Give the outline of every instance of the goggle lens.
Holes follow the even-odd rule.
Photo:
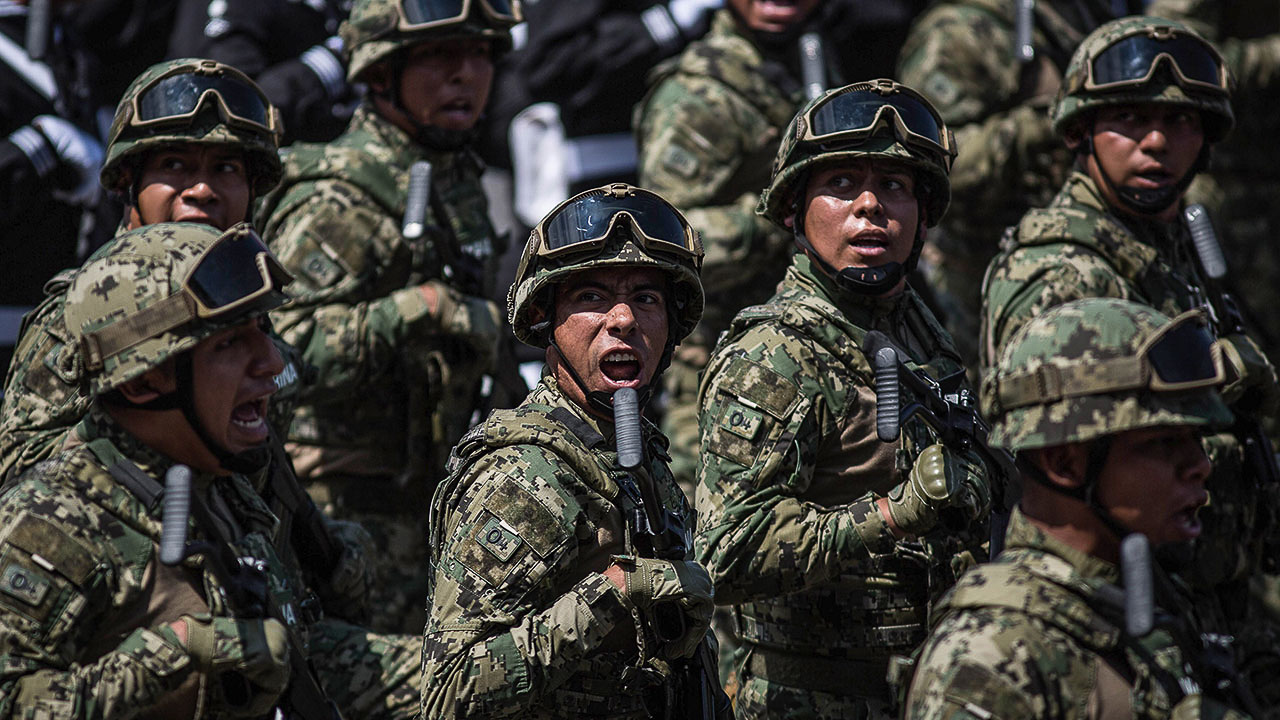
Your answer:
[[[138,120],[147,122],[191,115],[195,112],[207,92],[213,91],[221,98],[227,111],[234,117],[268,129],[270,121],[270,107],[267,100],[255,89],[236,78],[223,75],[212,76],[193,73],[182,73],[162,78],[142,93],[138,99]]]
[[[1224,85],[1221,62],[1204,43],[1190,36],[1178,34],[1168,37],[1157,38],[1144,34],[1123,38],[1107,48],[1095,58],[1092,64],[1092,82],[1095,87],[1135,82],[1146,78],[1163,54],[1174,62],[1184,78],[1188,80],[1217,87]]]
[[[928,107],[914,97],[901,93],[886,95],[877,92],[860,90],[833,95],[827,102],[813,109],[810,115],[811,134],[817,139],[842,133],[873,129],[884,107],[892,107],[909,131],[932,142],[940,147],[944,144],[939,120]]]
[[[1147,351],[1147,358],[1155,375],[1165,384],[1170,385],[1209,383],[1219,378],[1219,366],[1215,363],[1212,346],[1213,341],[1208,332],[1198,322],[1188,321],[1174,326],[1162,335]]]
[[[686,224],[670,205],[658,198],[645,193],[638,192],[621,198],[606,194],[590,194],[569,202],[545,221],[543,227],[543,252],[549,254],[580,244],[593,244],[605,237],[615,216],[620,212],[628,213],[641,231],[649,240],[672,245],[672,249],[694,253],[696,249],[689,246]]]
[[[471,0],[403,0],[402,7],[405,21],[414,26],[459,19],[467,14]],[[515,12],[511,0],[473,0],[483,3],[494,18],[499,20],[516,21]]]
[[[260,296],[266,295],[288,283],[290,277],[257,235],[249,232],[224,237],[208,250],[186,280],[186,287],[203,307],[211,314],[217,314]],[[277,292],[281,301],[285,297]]]

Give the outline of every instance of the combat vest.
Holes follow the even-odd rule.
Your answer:
[[[953,559],[962,570],[986,538],[987,528],[974,528],[969,536],[939,533],[915,542],[901,542],[894,553],[874,555],[823,584],[775,598],[756,600],[735,607],[739,638],[767,656],[772,651],[818,658],[820,662],[780,674],[769,673],[767,678],[784,684],[831,692],[871,696],[885,693],[884,673],[890,656],[917,646],[925,637],[929,602],[954,582]],[[749,328],[766,323],[780,325],[809,339],[841,364],[836,369],[848,391],[845,413],[853,403],[855,386],[874,388],[874,373],[860,347],[867,331],[854,318],[866,321],[888,334],[913,357],[912,368],[921,368],[937,379],[963,370],[947,334],[910,287],[893,299],[875,299],[846,295],[813,269],[807,257],[798,255],[778,293],[768,304],[742,310],[720,342],[720,348],[742,336]],[[900,447],[880,452],[880,464],[861,473],[884,471],[883,492],[904,480],[919,452],[937,440],[932,430],[916,417],[903,426]],[[816,464],[841,469],[821,481],[821,467],[815,468],[813,486],[822,481],[834,485],[852,482],[845,454],[849,435],[875,436],[874,423],[865,427],[848,425],[848,415],[837,420],[841,446],[832,455],[819,455]],[[706,377],[718,376],[734,358],[718,349]],[[847,676],[838,659],[867,665],[856,677]]]

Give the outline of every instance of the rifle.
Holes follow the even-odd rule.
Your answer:
[[[988,471],[993,472],[990,549],[989,554],[993,559],[1002,549],[1014,497],[1014,481],[1019,475],[1012,454],[988,444],[989,428],[978,413],[972,393],[962,386],[966,373],[962,370],[936,381],[923,370],[913,370],[906,366],[907,355],[884,333],[872,330],[865,335],[862,350],[872,362],[877,400],[876,415],[877,437],[884,442],[896,442],[902,424],[917,416],[935,432],[943,445],[960,455],[973,450],[982,458]],[[906,388],[915,399],[902,407],[901,388]]]
[[[181,464],[172,466],[166,474],[163,511],[160,561],[167,565],[178,565],[191,555],[203,554],[205,566],[223,589],[228,609],[234,616],[243,618],[270,617],[280,621],[289,633],[290,683],[277,708],[277,717],[286,720],[343,720],[340,712],[321,687],[310,663],[302,653],[303,644],[296,627],[296,612],[291,604],[280,606],[269,589],[263,562],[254,558],[240,557],[230,543],[221,538],[205,504],[191,492],[191,470]],[[246,678],[225,672],[221,677],[225,695],[232,704],[247,703],[250,691]],[[193,518],[209,539],[187,542],[188,518]]]
[[[693,657],[673,662],[678,680],[673,699],[668,695],[667,716],[695,720],[712,720],[731,717],[730,701],[720,685],[715,656],[707,639],[703,637]],[[665,508],[647,477],[638,482],[633,477],[629,482],[619,483],[638,509],[632,519],[633,538],[647,539],[652,558],[684,561],[688,551],[688,531],[681,516]],[[635,389],[621,388],[613,394],[614,419],[618,466],[632,473],[642,464],[644,457],[638,397]],[[670,642],[684,636],[686,630],[684,617],[673,602],[655,607],[651,624],[658,642]]]
[[[1205,290],[1210,320],[1215,334],[1219,338],[1235,334],[1245,335],[1244,313],[1238,302],[1223,286],[1227,272],[1227,265],[1205,207],[1197,203],[1184,208],[1183,214],[1192,239],[1199,268],[1207,279]],[[1259,531],[1259,537],[1266,537],[1270,528],[1274,528],[1277,522],[1275,493],[1280,489],[1280,471],[1277,467],[1275,453],[1270,440],[1260,420],[1246,408],[1233,412],[1235,419],[1231,432],[1241,444],[1245,463],[1266,501],[1267,514],[1262,521],[1266,524]],[[1268,541],[1262,554],[1262,562],[1266,571],[1274,573],[1280,569],[1280,543]]]

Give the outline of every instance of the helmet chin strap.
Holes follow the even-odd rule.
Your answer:
[[[161,395],[145,403],[133,403],[134,408],[155,411],[178,409],[182,414],[207,450],[217,459],[221,467],[232,472],[243,474],[257,472],[267,465],[271,457],[270,448],[265,443],[239,453],[232,453],[214,440],[195,411],[194,398],[194,377],[192,360],[189,351],[178,356],[175,363],[177,388],[172,392]]]
[[[561,364],[567,371],[570,377],[584,395],[590,408],[612,419],[613,411],[612,393],[599,390],[589,391],[585,383],[565,354],[555,341],[554,334],[549,329],[550,321],[546,320],[532,326],[531,330],[536,334],[546,333],[549,346],[554,349],[561,359]],[[638,402],[640,408],[646,406],[652,394],[652,383],[637,388]],[[655,379],[659,373],[655,373]]]
[[[1093,140],[1093,128],[1091,127],[1084,140],[1086,154],[1092,156],[1103,181],[1123,206],[1135,214],[1148,216],[1158,214],[1178,201],[1194,179],[1208,165],[1209,147],[1207,142],[1202,148],[1194,165],[1175,184],[1157,188],[1140,189],[1117,185],[1104,168],[1098,155]]]
[[[870,267],[859,267],[851,266],[838,270],[819,255],[804,232],[802,217],[797,205],[797,210],[794,216],[794,235],[796,243],[822,271],[834,280],[838,287],[853,294],[878,297],[890,292],[916,267],[923,247],[924,225],[920,224],[917,229],[917,234],[910,254],[905,263],[891,262],[882,265]]]

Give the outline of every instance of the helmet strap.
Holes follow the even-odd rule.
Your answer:
[[[1099,499],[1097,491],[1101,472],[1106,463],[1111,447],[1111,436],[1103,436],[1092,441],[1089,446],[1083,483],[1079,486],[1069,487],[1053,482],[1042,468],[1032,461],[1019,462],[1018,466],[1023,473],[1042,487],[1058,494],[1084,503],[1103,524],[1119,540],[1133,532],[1114,517]]]
[[[1117,185],[1102,165],[1093,141],[1094,125],[1091,124],[1082,147],[1086,154],[1091,155],[1105,184],[1124,207],[1135,214],[1147,216],[1154,215],[1168,208],[1179,200],[1199,172],[1208,166],[1208,143],[1203,146],[1195,164],[1173,185],[1159,188],[1145,189],[1130,188]]]
[[[806,236],[803,226],[802,215],[799,211],[797,200],[793,224],[795,242],[825,274],[832,278],[838,287],[853,294],[877,297],[884,295],[894,289],[906,275],[916,268],[923,246],[924,228],[922,224],[917,227],[917,235],[911,252],[905,264],[893,262],[871,267],[857,267],[851,266],[837,270],[818,253]]]
[[[270,459],[270,448],[265,444],[252,448],[240,453],[232,453],[214,440],[196,413],[194,399],[194,381],[193,364],[190,352],[185,352],[178,356],[176,363],[177,390],[169,396],[177,395],[177,406],[206,449],[215,457],[223,468],[232,472],[244,474],[252,473],[264,468]]]
[[[587,399],[588,406],[607,417],[613,417],[613,410],[612,393],[604,391],[588,391],[585,383],[556,342],[553,333],[548,336],[548,345],[554,349],[561,359],[561,363],[568,373],[570,377]],[[646,406],[652,393],[651,385],[646,385],[636,389],[640,407]]]
[[[380,92],[371,90],[375,95],[384,99],[405,118],[406,122],[413,128],[412,137],[417,144],[436,152],[456,152],[473,144],[479,133],[478,125],[466,130],[448,130],[418,121],[403,103],[401,88],[407,51],[387,60],[389,69],[388,90]]]

